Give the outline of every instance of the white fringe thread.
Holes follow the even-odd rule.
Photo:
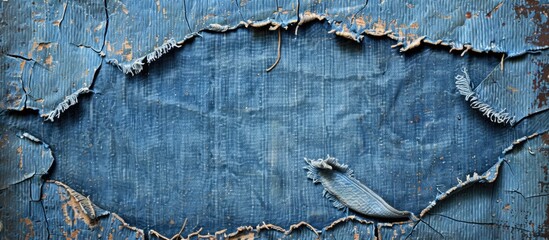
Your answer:
[[[131,74],[132,76],[142,71],[146,62],[148,64],[156,60],[162,56],[167,53],[172,49],[176,47],[179,47],[175,39],[171,38],[159,47],[155,48],[153,52],[150,53],[143,57],[136,59],[133,63],[129,64],[121,64],[115,59],[109,60],[109,64],[110,63],[116,66],[125,74]]]
[[[474,91],[466,68],[465,67],[461,69],[464,75],[456,75],[455,80],[456,87],[461,95],[465,96],[465,100],[470,102],[470,106],[474,109],[478,109],[485,116],[493,122],[513,125],[515,122],[515,116],[510,116],[510,113],[506,112],[505,108],[498,112],[488,104],[480,100],[478,96]]]
[[[55,118],[59,118],[62,112],[66,110],[71,106],[75,105],[78,101],[78,96],[81,94],[88,93],[92,91],[88,88],[84,87],[69,95],[64,98],[63,102],[62,102],[57,105],[57,107],[46,115],[46,120],[53,122]]]

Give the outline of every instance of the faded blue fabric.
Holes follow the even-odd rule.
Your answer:
[[[549,234],[549,187],[547,164],[549,157],[549,56],[547,36],[547,1],[484,1],[480,2],[318,1],[297,0],[259,1],[134,1],[2,1],[0,25],[0,135],[0,239],[108,238],[157,239],[174,236],[186,224],[180,235],[209,234],[218,239],[238,231],[262,239],[433,238],[547,238]],[[303,159],[321,159],[330,155],[354,170],[354,178],[396,209],[411,212],[423,221],[406,221],[372,218],[355,211],[338,211],[323,194],[323,187],[308,180]],[[277,60],[278,27],[281,31],[281,59],[271,72],[264,71]],[[514,120],[513,124],[494,124],[494,112]],[[336,195],[357,192],[336,190]]]
[[[328,35],[329,25],[315,24],[300,27],[298,36],[282,31],[282,59],[272,72],[264,72],[276,59],[277,33],[260,30],[241,30],[220,34],[203,33],[201,37],[151,64],[150,68],[135,77],[125,76],[112,66],[104,66],[99,73],[91,97],[81,96],[80,103],[67,110],[66,116],[52,123],[45,123],[30,114],[4,114],[1,121],[27,130],[49,144],[54,151],[56,160],[49,178],[63,182],[91,199],[97,206],[117,213],[129,223],[140,228],[153,229],[170,237],[187,218],[187,232],[203,227],[205,232],[213,232],[223,227],[233,232],[237,227],[265,222],[286,227],[304,220],[316,227],[326,226],[347,214],[336,209],[322,195],[322,188],[306,179],[303,158],[323,158],[328,154],[351,166],[357,179],[380,195],[393,207],[417,214],[442,191],[447,190],[473,172],[482,173],[496,163],[503,149],[515,140],[544,128],[525,122],[513,128],[498,126],[470,108],[454,86],[454,76],[466,65],[476,86],[500,62],[499,56],[469,54],[463,57],[449,53],[445,50],[426,46],[404,54],[390,47],[392,41],[378,38],[365,38],[363,44]]]

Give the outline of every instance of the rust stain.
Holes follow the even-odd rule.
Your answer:
[[[507,86],[507,90],[508,90],[513,93],[515,93],[519,92],[519,89],[515,88],[511,86]]]
[[[49,54],[47,58],[46,56],[45,63],[47,65],[52,65],[53,61],[53,58],[51,54],[50,55]]]
[[[535,75],[536,78],[533,79],[533,90],[535,91],[539,91],[536,98],[534,105],[537,103],[537,108],[541,108],[548,105],[549,95],[549,64],[541,63],[537,63],[540,68],[540,69]]]
[[[541,135],[541,138],[545,145],[549,145],[549,133],[544,133],[546,134]]]
[[[5,133],[2,135],[2,139],[0,139],[0,148],[5,148],[6,144],[9,143],[9,137],[7,133]]]
[[[25,240],[32,239],[35,237],[34,227],[31,219],[27,218],[22,218],[24,219],[20,219],[20,222],[25,224],[28,230],[28,231],[25,235]]]
[[[419,24],[416,22],[415,22],[411,24],[410,27],[410,28],[414,29],[418,29],[419,28]]]
[[[22,61],[20,64],[20,70],[23,71],[26,64],[26,61]]]
[[[539,236],[544,238],[545,239],[549,239],[549,204],[546,205],[546,210],[545,212],[546,216],[545,216],[546,218],[544,222],[542,227],[543,231],[539,234]]]
[[[22,169],[23,167],[23,153],[22,146],[19,146],[16,150],[18,155],[20,156],[19,163],[18,167],[20,168],[18,169]]]
[[[504,211],[509,211],[511,208],[511,206],[508,202],[503,208]]]
[[[242,235],[239,235],[232,237],[227,238],[230,240],[253,240],[255,238],[255,234],[252,232],[247,233]]]
[[[77,229],[73,231],[72,231],[69,238],[67,239],[78,239],[78,234],[81,232],[79,231],[81,230]]]
[[[122,12],[127,15],[129,12],[129,11],[124,4],[123,6],[122,4],[121,8]]]
[[[355,19],[355,23],[359,26],[361,27],[365,27],[366,25],[366,23],[363,17],[362,16],[360,17]]]
[[[68,213],[68,207],[67,209],[68,204],[67,203],[63,203],[61,206],[62,211],[64,218],[65,223],[69,226],[72,226],[72,221]]]
[[[549,94],[549,92],[545,92],[545,93],[542,92],[538,94],[537,98],[538,104],[538,108],[544,107],[543,106],[548,104]]]
[[[378,20],[377,22],[373,24],[375,34],[377,34],[381,35],[385,33],[386,29],[386,22],[378,18]]]
[[[122,45],[124,50],[128,49],[132,49],[132,47],[128,40],[126,38],[124,42],[123,41],[123,45]]]
[[[112,233],[109,233],[108,238],[108,240],[113,240],[114,238]]]
[[[41,51],[45,49],[49,49],[50,48],[52,44],[50,43],[38,43],[34,42],[32,48],[34,50]]]
[[[470,13],[469,11],[465,13],[465,17],[468,19],[470,19],[472,16],[471,11]]]
[[[133,56],[132,51],[132,46],[128,40],[126,38],[122,44],[122,48],[114,53],[118,55],[123,55],[124,58],[128,61],[132,60]],[[108,48],[109,50],[109,45]]]
[[[107,48],[107,51],[112,52],[113,50],[112,46],[111,46],[110,42],[106,41],[106,44],[105,44]]]
[[[94,32],[96,32],[102,29],[103,28],[103,24],[102,21],[99,25],[94,28]]]
[[[549,4],[542,4],[537,0],[526,0],[526,5],[515,5],[514,7],[516,18],[527,18],[532,15],[531,19],[536,25],[536,29],[531,36],[527,36],[525,40],[529,42],[538,46],[545,46],[549,45],[549,25],[548,21],[549,11]]]
[[[208,14],[204,16],[203,19],[205,21],[206,21],[211,18],[216,17],[216,15],[214,14]]]
[[[82,211],[80,205],[76,200],[75,198],[71,196],[69,201],[67,202],[70,207],[72,208],[74,216],[75,216],[74,220],[74,224],[76,224],[77,220],[78,219],[82,220],[84,223],[90,226],[93,226],[97,223],[94,221],[85,214]]]
[[[64,184],[58,181],[50,181],[54,183],[58,186],[58,191],[60,195],[61,200],[66,201],[65,203],[72,208],[73,212],[73,225],[75,225],[79,219],[89,226],[96,226],[98,222],[95,218],[95,211],[92,204],[89,200],[89,198],[87,198],[78,193],[71,188]],[[68,202],[66,197],[64,197],[65,193],[69,195]],[[68,209],[66,216],[68,216]],[[62,191],[64,188],[65,192]]]

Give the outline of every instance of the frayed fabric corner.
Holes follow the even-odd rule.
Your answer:
[[[506,108],[499,111],[496,110],[487,103],[483,102],[474,90],[472,85],[466,68],[462,68],[463,75],[456,75],[455,80],[456,87],[461,95],[465,96],[465,100],[470,102],[470,106],[474,109],[478,109],[485,116],[490,119],[490,121],[497,123],[514,125],[516,121],[515,116],[511,116],[510,113],[506,112]]]
[[[339,163],[337,159],[329,156],[325,159],[317,159],[319,160],[308,159],[304,161],[309,165],[303,168],[307,170],[307,177],[315,183],[321,183],[324,188],[323,195],[333,202],[334,207],[340,209],[344,209],[348,208],[366,216],[391,219],[400,218],[414,218],[411,212],[398,210],[391,206],[377,194],[356,179],[354,178],[352,170],[346,165]]]
[[[65,98],[62,102],[58,104],[56,108],[44,116],[49,121],[53,122],[55,118],[59,118],[62,112],[66,110],[70,107],[78,103],[78,96],[81,94],[92,92],[89,88],[85,87],[81,88],[75,92],[65,97]]]

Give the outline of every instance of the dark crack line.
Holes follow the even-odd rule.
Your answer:
[[[102,52],[104,48],[106,43],[106,39],[108,31],[109,23],[109,18],[108,7],[107,0],[104,0],[104,5],[106,20],[104,33],[103,38],[103,42],[100,51]]]
[[[502,1],[500,2],[486,14],[487,19],[488,18],[491,18],[496,11],[503,5],[504,1]]]
[[[352,15],[351,22],[351,24],[353,24],[355,19],[356,15],[362,12],[366,7],[369,1],[370,0],[366,0],[365,4],[356,12]]]
[[[32,61],[37,62],[34,59],[21,56],[21,55],[12,54],[6,53],[5,55],[10,57],[23,60],[28,61]]]
[[[48,239],[50,239],[51,235],[49,227],[49,224],[47,216],[45,207],[42,199],[39,200],[41,201],[39,201],[44,214],[44,221],[46,226],[47,238]],[[41,184],[40,189],[40,195],[42,195],[42,189],[44,185],[45,184]],[[41,196],[40,197],[41,199]]]
[[[515,230],[515,229],[521,231],[530,233],[534,234],[536,233],[530,230],[518,227],[511,226],[507,226],[502,224],[490,222],[478,222],[461,220],[450,217],[445,215],[433,213],[428,214],[431,215],[443,217],[453,221],[462,223],[475,225],[492,226],[503,228],[507,228]]]
[[[237,9],[242,21],[245,22],[246,22],[246,20],[243,16],[241,9],[240,2],[240,0],[235,0],[234,2],[237,7]]]
[[[541,114],[547,111],[549,111],[549,108],[544,108],[546,109],[539,109],[535,112],[529,113],[525,116],[516,122],[515,125],[517,125],[524,120],[531,117],[535,115]]]
[[[517,190],[505,190],[505,192],[513,193],[520,194],[518,195],[522,196],[522,198],[526,200],[528,198],[522,194],[522,193]]]
[[[24,109],[28,108],[27,107],[27,102],[29,97],[35,98],[33,96],[28,93],[25,87],[25,82],[23,78],[21,78],[21,88],[23,91],[25,95],[25,100],[23,104]],[[28,79],[29,84],[30,84],[34,67],[34,65],[37,63],[34,61],[31,62],[33,63],[29,72]]]
[[[62,23],[64,20],[67,9],[67,7],[68,3],[66,3],[65,2],[64,7],[63,13],[60,20],[59,19],[59,24],[58,26],[60,30],[61,28]]]
[[[508,161],[509,160],[503,159],[502,163],[503,161],[508,167],[512,175],[515,176],[514,172],[511,166]]]
[[[89,89],[93,89],[93,87],[97,78],[98,78],[99,72],[101,70],[103,63],[103,58],[102,58],[98,68],[94,70],[94,73],[90,84]]]
[[[90,46],[83,44],[69,43],[69,44],[77,47],[81,47],[90,49],[95,52],[99,54],[101,53],[101,50],[98,50],[94,48],[91,46]]]
[[[48,71],[50,71],[51,70],[47,67],[43,65],[39,62],[32,58],[28,58],[20,55],[15,54],[11,54],[7,53],[5,55],[10,57],[26,61],[33,62],[39,66],[43,68]]]
[[[419,221],[425,224],[431,229],[441,236],[441,237],[445,239],[445,236],[433,227],[428,223],[420,218],[419,217]]]
[[[300,18],[300,0],[297,0],[296,12],[297,18],[297,23],[298,25],[301,19]]]
[[[549,194],[537,194],[539,195],[535,195],[527,196],[526,199],[535,198],[549,196]]]
[[[408,235],[406,236],[405,240],[409,239],[409,238],[413,233],[415,230],[417,226],[420,221],[416,221],[412,229]]]
[[[505,192],[513,193],[518,194],[525,200],[527,200],[533,198],[544,197],[549,196],[549,194],[539,194],[526,196],[519,191],[517,190],[506,190]]]
[[[183,0],[184,12],[184,18],[187,26],[190,32],[191,35],[193,32],[193,31],[188,20],[187,14],[187,10],[186,1],[188,0]]]

